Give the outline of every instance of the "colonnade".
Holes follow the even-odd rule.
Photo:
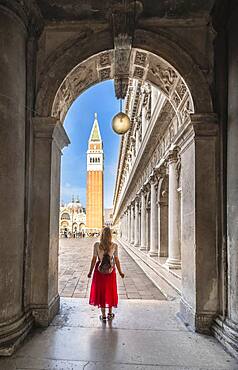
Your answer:
[[[121,236],[123,240],[132,245],[139,248],[140,250],[148,252],[150,256],[167,257],[166,264],[167,268],[173,268],[177,269],[181,268],[180,233],[180,202],[178,178],[179,178],[178,168],[179,154],[177,148],[170,151],[160,167],[154,168],[148,179],[134,198],[128,204],[121,218]]]

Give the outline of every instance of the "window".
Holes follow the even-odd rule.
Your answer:
[[[61,220],[70,220],[70,217],[68,213],[63,213],[61,217]]]

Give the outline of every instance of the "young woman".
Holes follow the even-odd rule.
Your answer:
[[[90,270],[88,274],[88,278],[92,278],[91,277],[93,270],[94,270],[90,294],[89,304],[100,307],[101,309],[101,314],[100,319],[105,322],[108,317],[108,320],[112,320],[114,318],[114,314],[112,312],[112,307],[117,307],[118,301],[116,274],[114,265],[111,272],[103,274],[98,268],[103,259],[103,256],[107,254],[114,259],[118,272],[123,279],[124,275],[121,270],[120,263],[118,256],[118,248],[117,244],[112,242],[112,235],[110,227],[105,227],[102,231],[101,235],[100,242],[95,242],[93,250],[93,256],[91,262]],[[108,308],[108,314],[106,317],[106,308]]]

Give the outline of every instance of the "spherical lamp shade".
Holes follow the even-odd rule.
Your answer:
[[[126,113],[120,112],[113,117],[112,122],[112,127],[114,131],[115,132],[120,135],[124,134],[129,130],[131,126],[131,122],[130,119]]]

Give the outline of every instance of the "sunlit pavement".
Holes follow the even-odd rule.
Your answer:
[[[61,297],[61,310],[47,329],[34,329],[17,351],[11,358],[0,359],[0,370],[129,370],[238,370],[238,363],[222,347],[215,338],[194,333],[188,330],[179,319],[177,314],[179,310],[178,301],[167,301],[124,250],[120,250],[121,263],[126,275],[124,280],[118,278],[120,296],[118,309],[114,309],[115,319],[111,322],[102,323],[99,319],[99,308],[89,306],[88,301],[89,284],[86,276],[88,271],[94,240],[62,240],[60,251],[60,279],[61,295],[83,296],[87,298],[73,298]]]
[[[91,280],[87,279],[94,244],[97,239],[91,238],[87,238],[83,239],[60,239],[59,268],[59,294],[64,297],[85,298],[89,296]],[[157,288],[137,265],[134,261],[125,251],[122,247],[119,247],[119,255],[123,272],[125,273],[125,278],[121,279],[117,273],[118,289],[119,299],[147,299],[164,300],[165,298]]]
[[[98,317],[98,309],[88,306],[87,299],[61,298],[61,312],[55,318],[51,326],[44,330],[35,329],[15,355],[8,359],[0,359],[0,370],[21,370],[25,369],[36,370],[134,370],[138,369],[145,370],[153,369],[166,370],[238,370],[238,364],[222,347],[214,338],[189,332],[176,316],[178,304],[174,302],[155,300],[151,301],[141,300],[121,300],[114,320],[105,324],[101,323]]]

